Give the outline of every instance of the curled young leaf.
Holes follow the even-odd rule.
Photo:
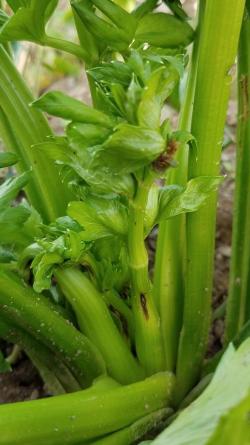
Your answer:
[[[145,85],[142,95],[140,103],[138,109],[138,121],[141,126],[152,128],[159,128],[160,124],[161,113],[164,102],[174,89],[179,79],[179,75],[177,70],[171,65],[167,67],[162,67],[153,72],[151,76]]]
[[[190,44],[193,39],[194,33],[191,26],[172,15],[158,12],[160,13],[150,13],[146,15],[140,20],[136,31],[135,42],[140,43],[147,43],[150,45],[158,47],[169,48],[184,46],[184,47]]]
[[[102,165],[105,165],[106,169],[114,172],[118,174],[123,174],[133,172],[149,164],[163,152],[165,147],[165,142],[158,131],[152,130],[148,128],[144,128],[127,124],[120,124],[117,129],[107,140],[104,144],[97,149],[96,154],[93,160],[93,167],[97,168]]]
[[[25,251],[21,257],[19,263],[22,268],[25,268],[27,263],[33,256],[33,260],[31,266],[34,276],[34,282],[33,287],[38,292],[51,287],[51,279],[55,268],[63,263],[70,264],[80,264],[90,244],[85,244],[85,234],[83,231],[79,231],[77,225],[77,231],[71,230],[65,227],[63,223],[58,220],[56,222],[59,231],[61,231],[61,235],[52,240],[51,238],[52,232],[46,237],[37,241],[37,243],[30,246]],[[70,227],[75,228],[76,222],[71,222]]]
[[[103,41],[111,48],[122,52],[126,50],[132,41],[134,36],[136,25],[136,21],[134,17],[112,1],[108,0],[89,0],[88,2],[82,1],[73,1],[72,6],[84,24],[93,35],[102,42]],[[106,20],[97,15],[90,7],[90,5],[96,6],[108,20]]]

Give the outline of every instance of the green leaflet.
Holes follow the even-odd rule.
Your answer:
[[[161,13],[149,13],[142,18],[139,22],[136,32],[135,38],[135,42],[139,44],[145,42],[153,46],[167,48],[171,48],[181,46],[186,46],[190,44],[193,39],[194,32],[190,25],[169,14]]]
[[[78,15],[91,34],[93,34],[100,42],[104,41],[110,48],[120,51],[126,51],[134,36],[136,26],[136,22],[135,18],[113,2],[109,0],[89,0],[87,1],[73,1],[72,6]],[[96,6],[106,17],[108,21],[98,16],[90,7],[90,5]]]
[[[45,94],[37,100],[32,103],[33,106],[52,115],[60,117],[71,121],[87,123],[92,124],[98,124],[108,128],[113,128],[114,123],[110,117],[99,111],[93,108],[86,105],[82,102],[78,100],[66,95],[59,91],[54,91]]]
[[[223,179],[221,176],[209,177],[211,176],[200,176],[189,181],[185,189],[174,186],[168,186],[163,189],[160,194],[159,207],[159,211],[157,219],[157,222],[173,217],[182,213],[193,212],[198,210],[203,205],[210,194],[216,191]]]
[[[18,158],[16,154],[11,152],[1,152],[0,155],[0,168],[6,167],[14,165],[18,162]]]
[[[165,142],[158,131],[126,124],[120,124],[116,130],[96,152],[96,154],[93,160],[93,168],[97,168],[105,164],[107,171],[111,171],[120,174],[124,174],[136,171],[136,170],[149,164],[163,152],[165,147]]]
[[[137,115],[139,124],[143,126],[155,129],[160,127],[160,123],[161,113],[164,102],[167,98],[173,91],[176,85],[179,80],[179,76],[178,71],[171,65],[167,67],[162,67],[157,70],[153,72],[146,84],[142,94],[141,100],[139,104]]]
[[[41,43],[44,41],[45,35],[45,27],[47,22],[54,10],[59,0],[39,0],[39,3],[35,0],[31,0],[29,1],[13,1],[9,2],[15,13],[9,19],[3,27],[0,33],[0,41],[2,42],[20,40],[26,40]]]
[[[233,409],[238,406],[239,411],[236,410],[236,415],[240,415],[243,409],[246,413],[249,409],[250,371],[250,339],[248,339],[236,351],[232,344],[229,346],[220,363],[214,376],[212,381],[199,398],[179,414],[178,418],[162,433],[156,439],[152,441],[152,445],[215,445],[224,444],[220,440],[216,442],[214,438],[221,438],[220,433],[228,434],[226,425],[230,427],[229,423],[233,416]],[[238,441],[237,426],[235,430],[231,430],[230,441],[224,443],[228,445],[241,444],[247,445],[249,442],[249,436],[244,436],[244,441],[247,437],[248,442],[244,442]],[[244,430],[249,434],[249,428]]]
[[[10,365],[5,359],[0,349],[0,374],[3,373],[5,373],[11,371],[11,367]]]
[[[83,202],[76,201],[69,204],[68,209],[68,215],[79,223],[84,229],[86,233],[86,240],[93,240],[114,235],[114,234],[124,236],[127,234],[128,226],[128,216],[126,207],[117,199],[104,198],[96,196],[87,196],[86,200]]]

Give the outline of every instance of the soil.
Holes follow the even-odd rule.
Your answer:
[[[7,403],[30,400],[34,400],[42,397],[46,395],[46,391],[43,383],[37,371],[32,364],[28,358],[23,353],[21,357],[18,361],[13,368],[12,372],[0,374],[0,403]]]

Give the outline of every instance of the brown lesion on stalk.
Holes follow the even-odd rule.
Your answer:
[[[109,308],[110,312],[118,319],[121,324],[122,330],[124,334],[128,339],[129,337],[129,333],[128,324],[127,320],[123,314],[111,304],[110,303]]]
[[[242,76],[240,80],[240,85],[242,92],[242,98],[243,104],[242,102],[243,107],[242,114],[243,115],[239,116],[242,120],[246,122],[248,120],[250,113],[249,94],[249,79],[247,75],[242,75]]]
[[[167,144],[166,150],[153,162],[153,167],[156,171],[161,172],[163,172],[173,165],[173,159],[175,155],[180,144],[179,142],[174,139],[170,139]]]
[[[149,314],[147,305],[147,301],[146,297],[142,292],[140,295],[140,299],[141,305],[144,315],[147,321],[149,318]]]

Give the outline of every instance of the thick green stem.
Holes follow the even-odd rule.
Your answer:
[[[41,343],[22,329],[15,326],[5,319],[0,319],[0,337],[11,343],[18,344],[27,354],[37,369],[50,391],[55,395],[62,394],[66,392],[73,392],[82,389],[67,367],[57,356]]]
[[[87,386],[98,376],[105,373],[105,366],[103,360],[95,346],[69,322],[59,315],[54,305],[41,295],[37,294],[29,288],[24,286],[12,275],[0,271],[0,306],[2,313],[6,315],[12,322],[23,328],[53,351],[65,362],[83,387]]]
[[[239,100],[238,119],[238,133],[237,156],[236,179],[236,187],[234,201],[233,236],[228,306],[227,310],[225,338],[226,342],[231,341],[250,317],[250,302],[249,298],[250,288],[250,178],[249,174],[250,168],[250,18],[247,11],[242,26],[238,57],[238,96]]]
[[[245,0],[240,0],[232,6],[231,0],[220,2],[216,0],[207,0],[199,47],[197,79],[193,110],[192,126],[191,131],[197,141],[197,149],[190,150],[189,165],[189,178],[194,178],[201,175],[210,176],[218,175],[220,171],[220,157],[227,106],[232,80],[232,68],[234,64],[245,3]],[[211,292],[212,284],[216,209],[216,198],[215,193],[208,201],[204,207],[195,213],[187,215],[187,249],[186,282],[183,325],[178,353],[177,376],[178,381],[177,400],[181,400],[196,381],[200,373],[202,363],[206,349],[211,316]]]
[[[135,338],[137,354],[148,375],[158,372],[164,369],[164,358],[159,315],[153,300],[152,287],[149,277],[148,264],[148,254],[145,246],[144,235],[144,225],[145,211],[150,187],[153,179],[150,175],[146,178],[138,183],[138,189],[135,197],[130,206],[130,211],[128,241],[129,256],[132,285],[132,306],[135,322]]]
[[[164,221],[159,225],[159,232],[157,241],[156,258],[154,277],[154,296],[160,315],[166,365],[167,370],[174,371],[176,366],[179,337],[182,325],[183,306],[184,294],[184,281],[186,250],[186,238],[185,227],[186,219],[185,215],[180,215],[172,219]],[[203,15],[205,2],[200,5],[199,12],[198,26],[196,30],[196,38],[193,47],[185,96],[181,110],[179,126],[180,130],[190,131],[194,94],[195,89],[198,55],[199,30]],[[188,174],[188,147],[184,146],[177,154],[178,168],[170,170],[167,179],[167,184],[171,184],[186,185]]]
[[[85,334],[99,349],[105,361],[109,374],[120,382],[126,384],[142,379],[144,375],[143,371],[129,349],[125,341],[114,322],[102,296],[87,277],[81,271],[71,268],[65,269],[58,269],[56,273],[56,277],[61,288],[64,294],[75,310],[79,325]]]
[[[12,61],[4,49],[0,45],[0,106],[5,116],[5,120],[1,118],[2,135],[7,146],[6,148],[15,152],[18,156],[20,160],[17,167],[22,171],[32,169],[32,177],[26,189],[29,198],[32,205],[39,211],[46,222],[54,220],[55,218],[64,214],[70,195],[65,186],[60,181],[58,168],[39,151],[32,147],[33,145],[42,142],[52,134],[47,122],[43,116],[38,110],[34,109],[29,106],[33,99]]]
[[[45,445],[62,445],[74,445],[118,430],[127,426],[145,416],[168,405],[173,390],[174,378],[172,374],[160,373],[141,382],[126,386],[112,389],[99,393],[91,394],[92,389],[84,391],[36,401],[12,404],[0,406],[0,445]]]

